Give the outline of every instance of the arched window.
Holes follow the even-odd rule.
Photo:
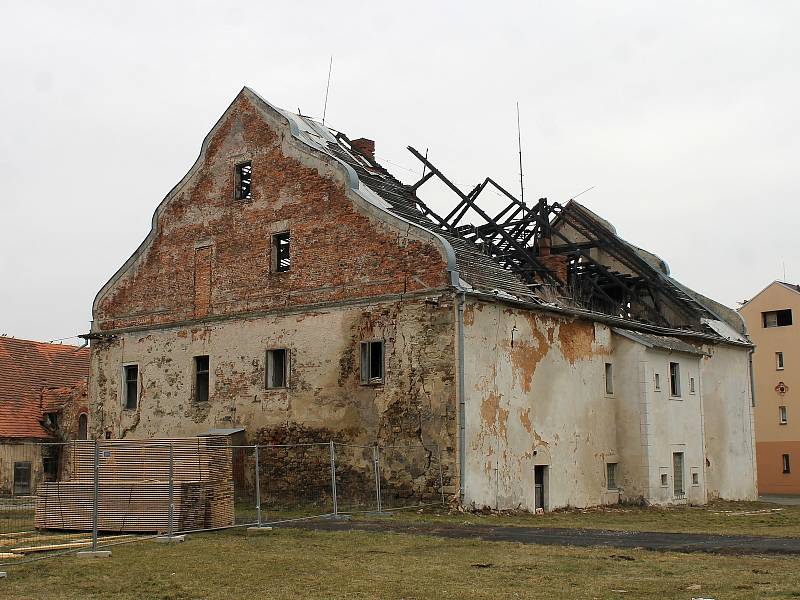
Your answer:
[[[79,416],[78,429],[78,440],[88,440],[88,419],[87,414],[84,413]]]

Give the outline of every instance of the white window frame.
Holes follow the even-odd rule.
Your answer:
[[[374,339],[370,340],[365,340],[361,341],[359,346],[360,352],[360,357],[359,372],[361,385],[371,385],[382,384],[385,382],[386,370],[385,366],[386,346],[385,341],[381,339]],[[372,365],[372,355],[374,344],[380,344],[381,352],[381,372],[380,377],[372,377],[371,369]]]
[[[604,373],[605,395],[608,396],[614,396],[614,386],[613,367],[613,363],[606,362],[604,366]]]
[[[681,399],[681,377],[680,362],[670,361],[669,364],[669,373],[670,397],[676,399]],[[673,365],[674,367],[674,379],[673,376]]]

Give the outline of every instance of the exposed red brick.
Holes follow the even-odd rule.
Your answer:
[[[159,220],[156,238],[141,257],[98,304],[94,316],[98,330],[168,323],[208,315],[225,315],[443,287],[447,285],[446,264],[435,243],[417,241],[357,210],[347,196],[344,184],[283,155],[281,136],[286,133],[273,131],[245,96],[238,97],[208,144],[204,161],[186,185],[168,202]],[[271,273],[271,236],[284,221],[291,233],[291,270],[285,273]],[[253,162],[252,201],[234,201],[234,165],[245,157]],[[198,241],[214,246],[209,269],[214,278],[207,292],[195,284],[195,247]]]

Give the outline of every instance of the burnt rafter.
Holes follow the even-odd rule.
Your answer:
[[[607,233],[578,211],[568,210],[558,203],[543,198],[528,206],[489,176],[467,193],[463,192],[426,157],[410,146],[409,150],[425,167],[424,176],[407,188],[414,196],[418,209],[445,232],[470,242],[506,269],[517,274],[532,290],[548,287],[563,297],[571,298],[593,309],[623,317],[669,326],[660,303],[666,298],[690,322],[695,322],[702,307],[665,278],[651,272],[652,268],[615,236]],[[416,196],[418,190],[434,177],[439,178],[459,198],[445,216],[440,216]],[[477,203],[482,193],[490,187],[508,201],[493,217]],[[600,249],[637,275],[617,272],[599,260],[593,252]],[[563,219],[586,239],[582,241],[571,240],[553,225],[559,219]],[[479,222],[464,222],[468,214],[474,219],[476,214]]]

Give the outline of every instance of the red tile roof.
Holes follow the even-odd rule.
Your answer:
[[[44,392],[45,388],[58,388],[76,385],[84,381],[89,371],[89,349],[66,345],[45,343],[0,336],[0,437],[25,438],[46,438],[51,437],[41,424],[43,416],[42,403],[44,394],[49,408],[54,407],[58,401],[53,392]]]

